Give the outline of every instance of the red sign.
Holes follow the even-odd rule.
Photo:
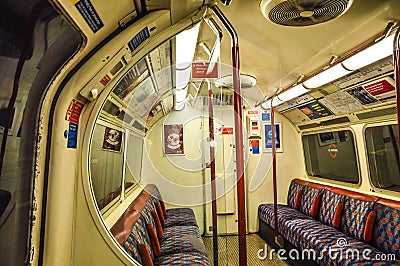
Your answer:
[[[195,79],[203,79],[207,78],[212,79],[216,79],[219,77],[218,68],[218,63],[215,63],[213,68],[211,71],[207,72],[209,67],[209,63],[207,62],[193,62],[192,65],[192,78]]]
[[[217,133],[217,134],[228,135],[232,135],[233,133],[234,132],[232,127],[227,128],[225,127],[221,127],[223,128],[218,128],[216,129]]]
[[[363,86],[371,95],[375,96],[379,95],[395,90],[395,87],[385,79],[384,79],[377,82],[376,82]]]
[[[258,111],[250,110],[248,112],[249,116],[251,114],[258,114]]]
[[[111,79],[108,75],[107,73],[103,78],[104,79],[100,80],[100,82],[102,85],[106,86]]]
[[[73,99],[70,104],[68,108],[65,116],[65,120],[78,124],[79,122],[79,118],[82,110],[84,106],[84,104],[74,99]]]

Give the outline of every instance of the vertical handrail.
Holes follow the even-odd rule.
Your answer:
[[[400,26],[399,26],[396,31],[394,39],[393,48],[393,57],[394,71],[395,81],[396,93],[397,113],[398,134],[398,138],[400,139]],[[400,159],[400,140],[398,143],[399,146],[397,147],[398,149],[399,157]],[[397,163],[400,164],[400,161]]]
[[[209,116],[208,114],[209,126],[210,148],[210,157],[211,179],[211,183],[212,205],[212,217],[213,239],[213,250],[214,266],[218,266],[218,238],[217,215],[216,195],[215,160],[215,154],[214,131],[214,120],[213,109],[212,96],[212,92],[209,80],[207,78],[208,90],[208,108]]]
[[[274,106],[272,106],[272,100],[271,103],[271,115],[272,145],[272,162],[273,172],[272,170],[273,176],[273,201],[274,221],[274,232],[275,242],[278,236],[278,225],[277,204],[277,187],[276,166],[276,142],[275,117],[275,113]]]
[[[217,17],[229,34],[231,39],[232,66],[234,97],[235,125],[235,134],[236,156],[237,186],[238,212],[238,221],[239,243],[239,265],[242,266],[247,265],[246,227],[246,217],[245,194],[244,171],[243,131],[242,112],[242,100],[241,96],[240,73],[239,71],[240,67],[239,52],[238,37],[236,32],[228,20],[218,7],[214,4],[211,8]]]

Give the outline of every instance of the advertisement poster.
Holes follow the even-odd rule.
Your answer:
[[[361,86],[348,90],[347,92],[353,96],[358,100],[359,100],[361,104],[366,105],[377,102],[377,99],[373,96],[367,91],[362,87]]]
[[[368,84],[362,85],[362,87],[378,100],[382,100],[389,99],[397,97],[396,96],[395,88],[393,79],[387,77],[387,78],[382,79]]]
[[[102,148],[105,150],[114,151],[121,151],[122,133],[121,131],[117,130],[112,128],[106,127],[104,137],[103,144]]]
[[[164,125],[163,133],[164,143],[164,154],[169,155],[180,155],[184,154],[183,135],[183,125],[181,124],[176,124],[174,125]]]
[[[264,124],[264,152],[271,152],[272,150],[272,128],[271,124]],[[281,133],[282,133],[281,129],[281,125],[282,124],[279,123],[275,124],[275,143],[276,151],[278,152],[282,152],[282,142]]]
[[[308,117],[312,120],[327,116],[332,115],[332,112],[330,111],[318,101],[315,101],[308,104],[299,107],[300,112],[301,111]]]

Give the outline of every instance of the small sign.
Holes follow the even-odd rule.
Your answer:
[[[259,154],[260,152],[259,144],[259,140],[249,140],[249,149],[252,155],[253,154]]]
[[[174,124],[172,125],[164,125],[163,135],[164,137],[164,154],[171,155],[179,155],[184,154],[183,132],[183,125],[181,124]]]
[[[79,12],[87,23],[93,32],[95,33],[104,26],[104,25],[96,11],[90,0],[79,0],[81,1],[72,0]]]
[[[147,39],[151,36],[150,35],[149,31],[147,27],[146,27],[143,29],[137,34],[129,41],[128,46],[131,52],[132,52],[142,43]]]
[[[193,62],[192,65],[192,78],[195,79],[216,79],[219,77],[218,68],[218,63],[215,63],[213,68],[211,71],[207,72],[209,67],[209,63],[207,62]]]
[[[249,110],[248,113],[250,115],[257,115],[258,113],[258,111],[254,110]]]
[[[67,144],[67,148],[72,148],[76,149],[77,147],[77,141],[78,129],[78,125],[77,123],[69,122],[68,135]]]
[[[111,82],[111,79],[109,75],[107,73],[100,81],[101,84],[105,86],[107,85],[110,80]]]
[[[270,121],[271,117],[270,119],[270,113],[262,113],[262,121]]]
[[[70,102],[65,116],[65,120],[78,124],[80,115],[84,106],[84,104],[74,99]]]
[[[233,135],[234,130],[233,129],[232,127],[220,127],[222,128],[217,128],[216,131],[217,134],[224,135]]]
[[[328,148],[328,152],[330,157],[334,159],[337,157],[338,150],[335,144],[333,143],[329,145]]]

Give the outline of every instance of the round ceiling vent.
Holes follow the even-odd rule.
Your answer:
[[[263,15],[269,20],[277,24],[287,26],[306,26],[313,25],[329,21],[343,15],[350,7],[353,1],[354,0],[262,0],[260,6]]]

